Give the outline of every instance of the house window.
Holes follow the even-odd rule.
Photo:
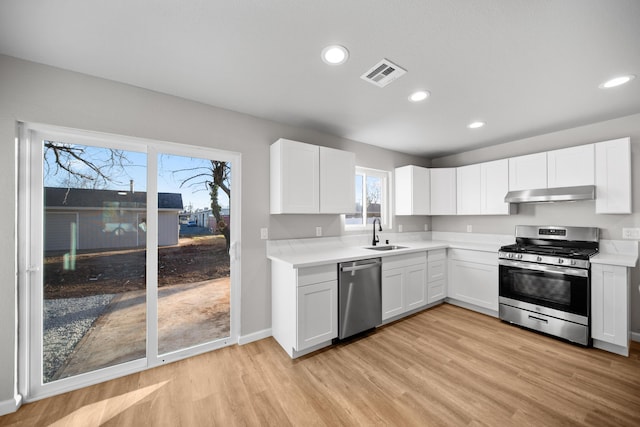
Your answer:
[[[355,186],[355,195],[356,213],[345,215],[345,229],[361,229],[372,223],[375,218],[380,218],[383,227],[390,228],[391,224],[389,204],[390,197],[389,192],[390,173],[385,171],[356,167]]]

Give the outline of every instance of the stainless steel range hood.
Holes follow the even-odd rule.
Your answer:
[[[587,186],[563,187],[513,191],[508,192],[504,200],[507,203],[529,203],[552,202],[568,201],[587,200],[595,200],[595,185],[589,185]]]

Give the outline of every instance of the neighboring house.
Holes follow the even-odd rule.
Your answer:
[[[132,192],[107,190],[76,189],[45,187],[45,251],[69,250],[74,242],[77,250],[137,247],[145,246],[147,229],[146,218],[146,192]],[[179,226],[179,213],[183,208],[182,195],[178,193],[158,193],[158,245],[163,246],[178,244]]]
[[[208,208],[203,208],[191,213],[181,213],[180,215],[181,223],[185,224],[189,221],[194,221],[198,227],[202,227],[209,228],[213,232],[218,231],[217,223],[212,210]],[[230,213],[228,207],[223,207],[220,212],[222,220],[228,225],[230,224]]]
[[[205,209],[196,211],[191,214],[191,220],[196,221],[196,225],[200,227],[204,227],[209,228],[214,225],[215,220],[213,216],[212,210],[205,208]]]

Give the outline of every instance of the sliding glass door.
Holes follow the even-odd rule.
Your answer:
[[[39,126],[25,126],[22,149],[24,186],[27,194],[21,206],[29,218],[21,236],[26,283],[20,288],[26,297],[21,310],[28,325],[28,340],[21,345],[22,353],[29,355],[27,395],[34,398],[54,394],[227,345],[237,340],[237,323],[233,321],[232,310],[238,293],[232,272],[237,271],[236,234],[237,202],[231,206],[231,172],[239,171],[239,156],[214,150]]]
[[[158,299],[158,354],[163,355],[229,337],[230,331],[230,228],[231,162],[208,158],[191,157],[162,153],[158,157]],[[180,190],[186,207],[177,230],[171,212],[167,210],[174,196]],[[175,236],[179,238],[176,246]]]

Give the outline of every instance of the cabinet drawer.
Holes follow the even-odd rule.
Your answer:
[[[426,257],[426,252],[418,252],[420,253],[415,253],[404,255],[391,256],[383,258],[382,266],[382,270],[385,271],[391,269],[406,267],[419,264],[423,264],[426,265],[427,255]]]
[[[337,280],[338,276],[337,268],[337,264],[330,264],[326,265],[312,267],[302,268],[298,270],[298,276],[297,287],[304,286],[311,284]]]
[[[439,280],[443,280],[446,276],[446,263],[445,259],[440,261],[432,261],[428,262],[428,270],[427,281],[430,283]]]
[[[449,249],[449,255],[450,259],[455,260],[467,261],[477,263],[491,265],[498,265],[498,256],[497,252],[490,252],[470,250],[460,249]]]
[[[439,250],[433,250],[429,251],[428,250],[427,257],[428,262],[444,260],[446,259],[446,249],[437,249]]]
[[[443,299],[446,297],[446,283],[444,279],[443,280],[439,280],[428,284],[428,293],[427,297],[428,297],[427,301],[429,304]]]

